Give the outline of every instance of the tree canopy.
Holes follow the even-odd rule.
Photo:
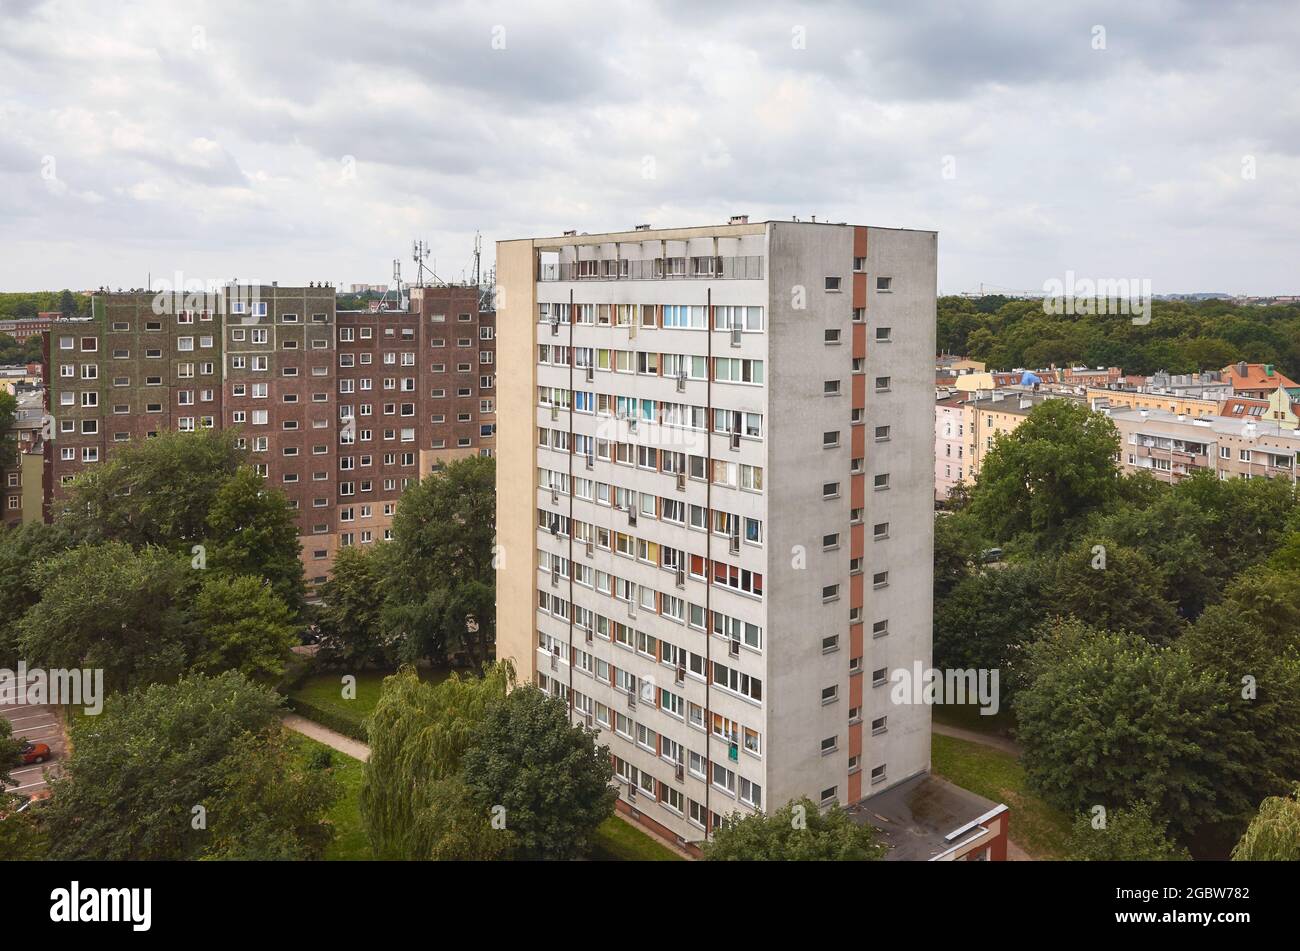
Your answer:
[[[824,812],[809,798],[803,796],[770,813],[734,814],[724,819],[709,841],[701,847],[707,861],[858,861],[881,859],[887,850],[869,825],[858,823],[843,809],[836,805]]]
[[[309,858],[319,857],[331,834],[323,813],[337,795],[336,782],[329,772],[296,767],[278,721],[279,696],[232,670],[215,677],[199,675],[109,696],[100,715],[73,720],[71,740],[75,753],[65,765],[65,775],[54,780],[46,815],[57,834],[50,837],[50,857],[66,859]]]
[[[1119,472],[1115,457],[1119,450],[1119,434],[1110,418],[1069,400],[1047,400],[1035,407],[1015,430],[995,436],[978,475],[969,510],[990,537],[1002,542],[1027,531],[1046,541],[1084,515],[1102,508],[1116,498],[1119,486]]]

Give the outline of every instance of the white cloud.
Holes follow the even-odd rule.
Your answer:
[[[1074,12],[1027,0],[965,4],[915,1],[888,12],[849,2],[645,3],[589,0],[563,8],[509,3],[324,0],[275,4],[246,0],[104,4],[83,0],[7,0],[0,19],[0,289],[141,284],[147,271],[221,276],[259,271],[282,280],[380,281],[417,236],[429,240],[443,277],[460,278],[476,228],[490,241],[536,233],[714,222],[741,211],[758,218],[808,217],[940,230],[940,288],[959,291],[983,282],[1029,289],[1062,272],[1150,276],[1160,290],[1296,291],[1290,255],[1300,215],[1299,9],[1284,0],[1245,5],[1169,0],[1150,5],[1104,0]],[[1106,26],[1106,50],[1090,46],[1095,24]],[[54,181],[41,175],[46,155],[58,163]],[[1241,177],[1243,156],[1253,157],[1256,177]]]

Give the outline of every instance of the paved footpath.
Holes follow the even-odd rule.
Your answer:
[[[948,725],[932,720],[932,732],[986,746],[1011,754],[1019,759],[1023,751],[1015,742],[1005,737]]]
[[[369,760],[370,750],[368,745],[320,725],[300,715],[289,713],[282,718],[283,724],[288,728],[311,738],[353,758],[364,762]]]

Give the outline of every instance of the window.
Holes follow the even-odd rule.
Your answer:
[[[889,488],[890,480],[890,475],[887,473],[883,473],[875,475],[873,482],[873,488],[878,490],[887,489]]]
[[[840,443],[840,435],[839,431],[828,431],[823,433],[823,448],[830,448],[838,447]]]
[[[839,597],[839,585],[831,585],[823,586],[822,591],[822,602],[828,602],[835,600]]]
[[[829,499],[839,497],[839,482],[829,482],[823,484],[822,493],[824,499]]]
[[[876,280],[876,290],[879,292],[891,292],[892,288],[892,277],[880,277],[878,276]]]
[[[824,688],[821,692],[821,704],[826,705],[832,703],[838,700],[838,685],[832,685]]]
[[[839,292],[841,289],[841,278],[829,276],[825,278],[825,290],[828,292]]]
[[[835,345],[841,343],[841,331],[837,329],[827,329],[824,333],[824,342],[829,345]]]
[[[887,376],[875,377],[874,385],[876,392],[887,392],[890,390],[891,378]]]
[[[888,585],[889,581],[889,571],[884,571],[875,573],[872,578],[873,588],[882,588]]]
[[[823,391],[825,396],[835,396],[840,395],[841,389],[840,380],[825,380],[823,386]]]
[[[820,748],[822,755],[826,755],[837,750],[837,736],[832,736],[823,739],[820,744]]]
[[[887,425],[883,425],[875,427],[874,436],[875,441],[879,442],[889,440],[891,428]]]
[[[875,338],[877,342],[888,342],[892,339],[891,336],[892,329],[889,327],[877,327],[875,333]]]
[[[889,536],[889,522],[884,522],[880,523],[875,523],[873,530],[873,537],[878,540],[888,538]]]
[[[873,671],[872,676],[872,686],[883,686],[887,681],[887,668],[880,668]]]
[[[873,768],[871,772],[871,783],[876,784],[885,780],[886,778],[886,766],[883,764]]]
[[[830,635],[822,639],[822,653],[831,653],[839,649],[839,635]]]
[[[872,720],[871,725],[871,731],[872,735],[877,735],[887,731],[887,716],[882,716]]]
[[[873,638],[876,638],[884,636],[888,634],[888,619],[878,621],[873,624],[872,632]]]

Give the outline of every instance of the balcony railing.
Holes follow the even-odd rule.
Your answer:
[[[538,280],[544,282],[565,281],[664,280],[761,280],[764,276],[762,255],[725,257],[660,258],[639,260],[605,260],[544,264],[540,266]]]

